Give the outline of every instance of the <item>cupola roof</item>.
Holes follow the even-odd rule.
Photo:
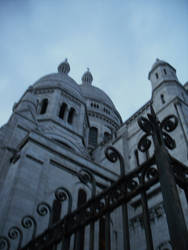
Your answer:
[[[163,66],[164,65],[165,66],[166,65],[170,67],[176,72],[175,68],[173,67],[167,62],[163,60],[161,60],[157,58],[154,64],[153,64],[151,69],[148,75],[148,79],[150,79],[150,76],[153,71],[159,66]]]
[[[61,73],[68,74],[70,71],[70,66],[68,62],[67,57],[64,62],[61,63],[58,67],[58,72]]]
[[[68,75],[68,73],[70,70],[70,66],[67,60],[67,58],[65,61],[58,66],[58,73],[54,73],[44,76],[34,83],[33,87],[39,89],[44,89],[49,88],[47,89],[59,88],[76,98],[83,102],[85,102],[85,100],[81,93],[79,85]]]
[[[106,93],[100,89],[92,85],[91,84],[93,80],[93,77],[88,68],[87,70],[83,75],[81,81],[82,79],[82,84],[80,86],[81,92],[83,96],[87,99],[94,100],[107,105],[113,109],[115,109],[115,107],[113,103]]]
[[[87,99],[89,99],[97,101],[107,105],[112,108],[115,109],[115,107],[113,103],[110,98],[109,98],[105,92],[98,88],[94,86],[90,85],[82,85],[84,84],[80,85],[82,95]]]
[[[90,71],[89,72],[89,68],[87,68],[87,71],[83,74],[82,79],[82,84],[86,84],[91,85],[93,80],[93,77]]]

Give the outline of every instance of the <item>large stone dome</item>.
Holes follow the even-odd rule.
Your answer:
[[[92,85],[93,77],[89,69],[83,74],[82,79],[82,83],[80,86],[81,93],[86,100],[88,100],[87,103],[87,109],[91,114],[89,114],[95,117],[101,117],[99,118],[107,121],[105,122],[112,124],[113,122],[113,126],[117,127],[123,122],[119,113],[116,109],[115,106],[112,101],[104,91]],[[96,120],[95,118],[92,119]]]
[[[71,95],[83,102],[85,102],[85,101],[81,93],[79,86],[68,74],[70,70],[70,66],[66,58],[65,61],[58,66],[58,73],[53,73],[45,76],[39,79],[33,86],[35,88],[60,88]]]
[[[98,88],[94,86],[90,85],[80,85],[81,92],[83,96],[87,99],[94,100],[107,105],[108,106],[113,109],[115,109],[115,107],[113,103],[110,98],[109,98],[105,92]]]
[[[86,72],[83,74],[82,79],[82,84],[80,86],[81,92],[83,96],[87,99],[94,100],[101,103],[105,104],[110,107],[110,108],[115,109],[115,107],[113,103],[110,98],[109,98],[105,92],[98,88],[94,86],[92,86],[93,77],[91,73],[88,68]]]
[[[84,99],[81,93],[79,86],[71,77],[64,73],[58,72],[60,73],[55,73],[47,75],[39,79],[33,86],[35,88],[60,88],[66,92],[67,92],[75,97],[80,100],[84,102]]]

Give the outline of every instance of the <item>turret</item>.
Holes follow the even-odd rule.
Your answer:
[[[161,109],[175,98],[178,97],[182,99],[185,94],[185,90],[181,84],[180,83],[176,75],[176,69],[166,62],[158,59],[156,59],[156,61],[153,65],[149,73],[148,78],[151,82],[152,88],[152,101],[156,111],[160,110]]]
[[[152,86],[152,91],[153,91],[160,86],[163,82],[170,81],[177,81],[178,83],[178,79],[176,75],[176,70],[168,63],[164,61],[157,59],[156,58],[156,62],[153,65],[149,73],[148,78],[151,82]]]

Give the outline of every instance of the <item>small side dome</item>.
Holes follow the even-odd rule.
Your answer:
[[[89,72],[89,68],[87,68],[87,70],[83,75],[81,81],[82,79],[82,84],[87,84],[91,85],[93,80],[93,77],[90,71]]]
[[[61,73],[68,74],[70,71],[70,66],[66,57],[65,61],[58,66],[58,72]]]

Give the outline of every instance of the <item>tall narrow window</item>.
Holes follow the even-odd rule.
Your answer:
[[[67,104],[66,103],[62,103],[61,108],[60,106],[59,116],[62,120],[63,119],[67,108]]]
[[[166,104],[165,103],[164,95],[162,93],[160,97],[161,97],[161,100],[162,104]]]
[[[40,113],[41,114],[47,113],[46,112],[48,104],[48,99],[43,99],[42,101]]]
[[[75,238],[74,246],[74,250],[84,250],[84,244],[85,236],[84,238],[85,230],[83,227],[82,229],[81,229],[76,233]],[[82,206],[87,200],[87,196],[85,191],[82,189],[80,189],[78,193],[78,201],[77,206],[78,208]],[[82,220],[82,216],[85,216],[81,214],[80,215],[80,220]]]
[[[159,77],[158,73],[155,74],[157,80]]]
[[[164,73],[167,74],[167,73],[166,69],[163,69]]]
[[[73,123],[73,119],[75,114],[75,109],[73,108],[71,108],[69,112],[68,119],[68,123],[71,124]]]
[[[98,129],[95,127],[91,127],[89,131],[89,144],[95,146],[97,145],[97,143]]]

